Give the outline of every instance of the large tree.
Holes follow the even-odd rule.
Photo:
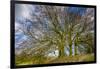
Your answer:
[[[22,21],[20,20],[17,21],[21,24],[21,28],[18,29],[25,33],[23,34],[27,36],[27,40],[25,40],[29,43],[23,44],[25,45],[24,47],[27,53],[32,54],[37,54],[43,56],[44,56],[50,52],[53,51],[58,50],[59,52],[59,57],[62,57],[66,55],[65,50],[66,52],[65,47],[69,47],[70,48],[69,51],[70,57],[73,53],[72,47],[74,44],[75,51],[75,55],[77,55],[78,47],[80,45],[85,45],[88,49],[88,47],[92,49],[93,49],[93,45],[92,43],[94,42],[93,39],[94,36],[92,35],[91,30],[91,28],[93,32],[93,28],[91,27],[94,23],[93,20],[89,22],[94,16],[93,15],[93,9],[86,8],[84,11],[84,13],[82,12],[82,8],[73,8],[78,10],[77,11],[75,10],[71,10],[70,11],[71,7],[67,7],[53,6],[49,6],[41,5],[43,6],[36,5],[31,7],[34,9],[31,9],[30,16],[29,18],[24,18]],[[23,45],[21,42],[22,46],[24,46]],[[30,46],[30,47],[27,46],[31,45]],[[92,11],[89,11],[90,10]],[[91,15],[93,16],[90,16]]]

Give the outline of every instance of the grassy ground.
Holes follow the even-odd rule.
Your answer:
[[[92,54],[88,54],[86,55],[80,55],[72,56],[68,56],[60,58],[55,59],[49,62],[50,63],[62,63],[75,62],[83,62],[90,61],[94,61],[94,55]]]
[[[37,58],[33,59],[30,59],[26,61],[23,61],[19,60],[21,61],[16,61],[17,63],[17,65],[23,65],[36,64],[43,64],[56,63],[62,63],[75,62],[83,62],[90,61],[94,61],[94,55],[92,54],[85,54],[83,55],[70,56],[66,56],[59,58],[50,57],[48,58],[43,59],[39,60],[41,59],[37,60]]]

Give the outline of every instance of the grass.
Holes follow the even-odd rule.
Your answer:
[[[89,54],[85,55],[84,53],[84,55],[80,55],[72,56],[67,56],[60,58],[56,58],[58,59],[53,60],[50,62],[48,63],[62,63],[75,62],[81,62],[94,61],[94,55],[93,54]]]
[[[32,58],[27,60],[27,59],[24,61],[20,60],[16,60],[16,65],[24,65],[37,64],[43,64],[56,63],[63,63],[76,62],[85,62],[94,61],[94,54],[83,54],[83,55],[69,56],[65,56],[60,58],[50,57],[43,59],[39,60],[41,59],[38,60],[38,58]],[[42,61],[41,62],[41,60],[42,60]]]

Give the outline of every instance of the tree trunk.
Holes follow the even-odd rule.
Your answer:
[[[68,39],[69,43],[70,51],[69,52],[69,56],[72,56],[72,38],[71,40],[72,36],[71,29],[70,27],[69,36],[69,41]]]
[[[59,57],[61,57],[65,56],[64,47],[64,43],[60,43],[62,44],[59,46]]]
[[[78,41],[78,36],[79,34],[77,32],[75,42],[74,47],[75,45],[74,51],[75,49],[74,53],[75,51],[75,55],[77,55],[77,51]]]
[[[72,45],[69,45],[70,49],[69,55],[72,56]]]
[[[74,49],[75,49],[74,53],[75,51],[75,55],[77,55],[77,47],[76,45]]]
[[[59,50],[59,57],[61,57],[65,56],[64,49],[65,48]]]

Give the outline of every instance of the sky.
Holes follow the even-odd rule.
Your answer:
[[[69,10],[69,12],[76,13],[77,15],[77,13],[81,15],[83,15],[85,13],[86,9],[87,8],[75,7],[70,7]]]
[[[27,18],[30,19],[30,11],[31,13],[30,8],[35,14],[34,7],[36,5],[22,4],[16,4],[15,7],[15,30],[16,30],[20,28],[21,28],[21,23],[20,25],[19,20],[23,21],[24,23],[25,19],[23,18]],[[15,33],[15,48],[20,47],[16,44],[23,42],[21,41],[27,40],[27,36],[25,35],[20,31],[19,31]],[[73,7],[69,7],[68,11],[69,9],[69,12],[76,13],[77,14],[78,12],[81,16],[82,15],[85,13],[86,9],[87,8]],[[73,52],[74,50],[74,45],[73,47]],[[39,33],[37,30],[36,33]],[[66,53],[68,54],[67,50]]]

